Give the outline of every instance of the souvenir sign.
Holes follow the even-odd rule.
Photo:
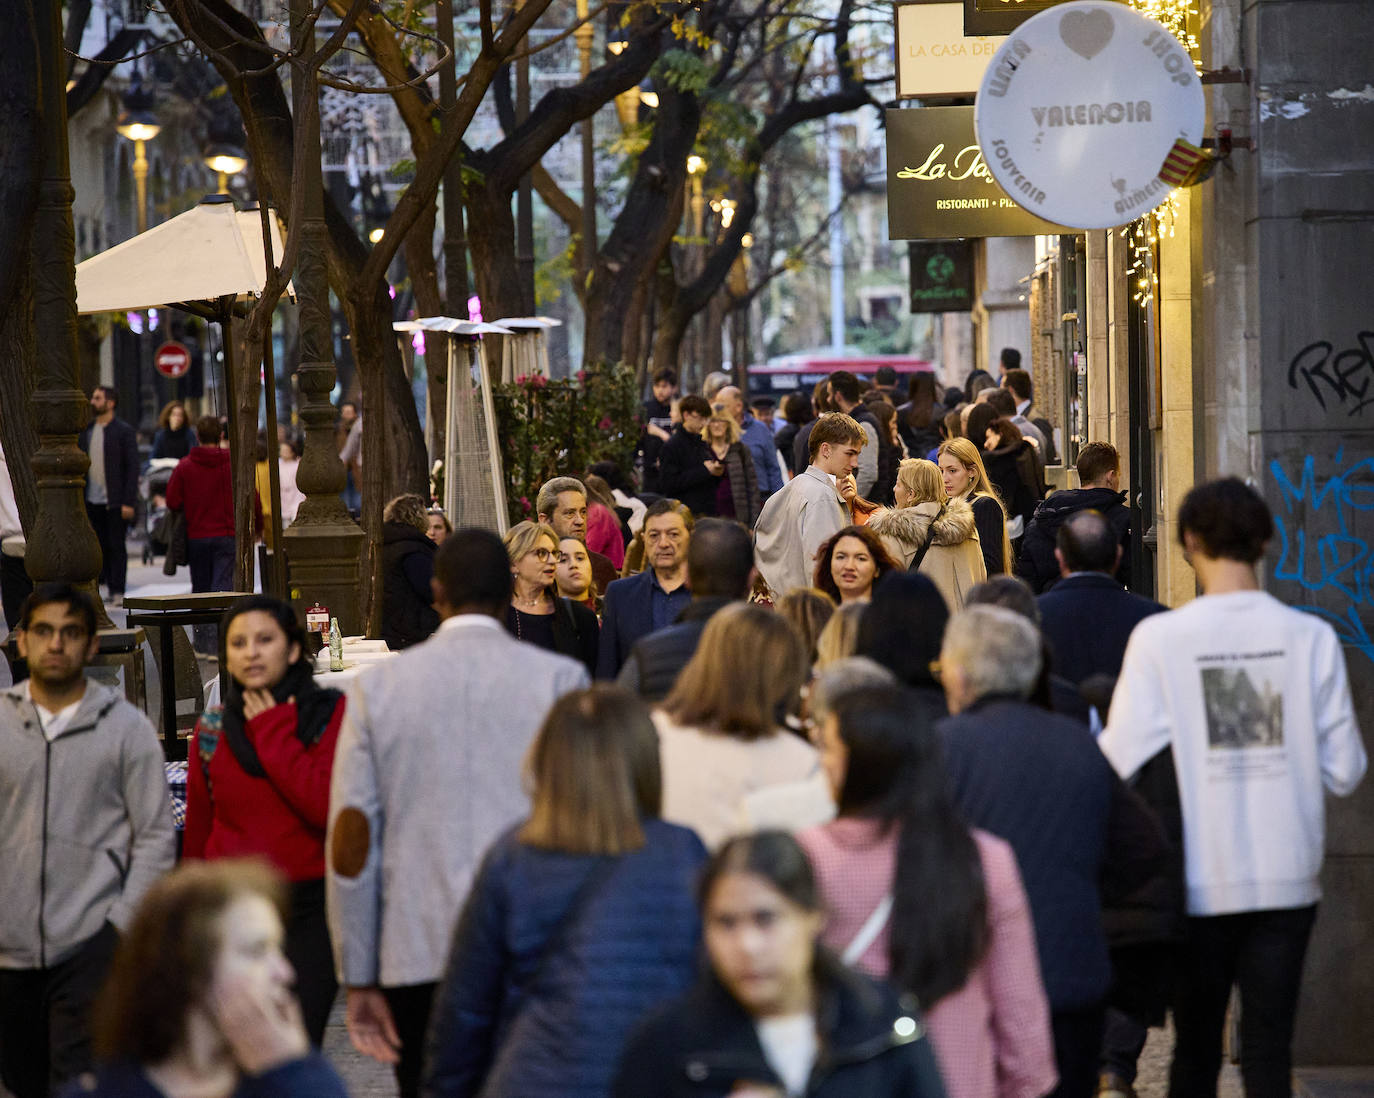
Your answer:
[[[1200,81],[1186,49],[1158,23],[1123,5],[1102,0],[1075,0],[1034,15],[1004,42],[985,74],[975,105],[975,128],[990,171],[1008,194],[1027,210],[1043,218],[1080,229],[1103,229],[1131,222],[1164,201],[1172,186],[1158,176],[1177,141],[1199,144],[1205,122],[1205,100]]]

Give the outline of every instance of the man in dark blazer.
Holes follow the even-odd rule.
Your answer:
[[[101,546],[102,566],[99,581],[108,587],[111,605],[121,605],[125,591],[127,567],[126,533],[128,524],[134,519],[137,499],[139,462],[135,429],[115,416],[118,399],[116,390],[104,385],[95,387],[90,402],[94,417],[79,435],[79,446],[91,457],[85,487],[87,514]],[[93,451],[92,439],[99,441]]]
[[[693,596],[676,623],[639,639],[617,677],[617,683],[637,693],[649,703],[658,703],[670,692],[679,673],[695,653],[708,620],[721,608],[748,597],[755,577],[752,540],[748,530],[735,520],[708,517],[697,522],[692,530],[687,557],[688,582]]]
[[[1167,608],[1154,601],[1128,592],[1114,577],[1122,554],[1117,532],[1106,516],[1093,508],[1076,513],[1060,526],[1056,538],[1055,556],[1061,578],[1057,584],[1038,598],[1042,630],[1052,646],[1055,672],[1077,686],[1095,675],[1119,676],[1129,635],[1140,621]]]
[[[1168,852],[1158,821],[1121,782],[1086,729],[1074,720],[1026,702],[1040,671],[1040,637],[1032,622],[1001,606],[973,605],[949,620],[941,649],[942,680],[952,716],[940,722],[954,800],[965,821],[1005,839],[1013,847],[1026,889],[1051,1016],[1060,1084],[1053,1094],[1062,1098],[1090,1098],[1095,1093],[1105,1007],[1112,974],[1101,914],[1104,893],[1119,894],[1143,884]]]
[[[692,512],[676,499],[661,499],[647,509],[642,532],[645,549],[645,569],[639,574],[612,582],[605,592],[596,677],[603,680],[615,680],[635,643],[640,638],[674,623],[692,599],[687,574],[687,557],[693,521]]]

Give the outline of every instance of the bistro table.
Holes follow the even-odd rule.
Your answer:
[[[192,594],[127,596],[124,602],[128,626],[160,627],[161,684],[164,754],[168,760],[186,759],[187,745],[177,734],[176,689],[172,628],[188,625],[218,623],[229,608],[238,600],[248,596],[243,592],[210,592]]]

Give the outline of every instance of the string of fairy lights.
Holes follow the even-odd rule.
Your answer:
[[[1119,230],[1129,249],[1128,280],[1132,286],[1134,298],[1139,306],[1144,307],[1153,297],[1159,281],[1153,262],[1154,248],[1160,240],[1173,238],[1179,206],[1179,189],[1173,189],[1162,204]],[[1191,19],[1198,14],[1194,0],[1128,0],[1131,7],[1159,23],[1172,33],[1187,50],[1196,67],[1200,68],[1200,50]]]

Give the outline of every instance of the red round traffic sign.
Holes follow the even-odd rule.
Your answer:
[[[178,341],[168,341],[157,348],[154,357],[155,368],[164,376],[173,379],[181,378],[189,371],[191,362],[190,350]]]

